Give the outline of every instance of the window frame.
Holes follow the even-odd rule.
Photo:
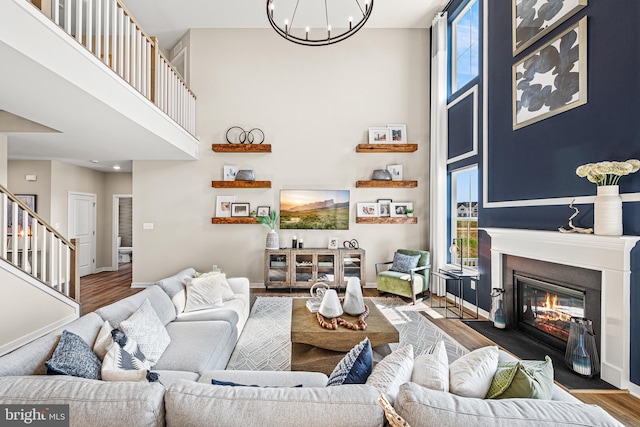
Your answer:
[[[450,51],[449,82],[450,80],[450,95],[454,94],[471,84],[480,76],[481,46],[481,7],[480,0],[470,0],[454,14],[449,24]],[[478,15],[477,19],[478,35],[477,45],[478,51],[478,59],[479,61],[477,73],[469,81],[465,82],[462,86],[458,86],[457,77],[457,42],[456,31],[458,23],[476,3],[478,6]]]
[[[475,220],[477,225],[479,218],[479,200],[476,201],[477,207],[476,216],[462,217],[458,217],[457,212],[458,203],[457,200],[457,192],[458,188],[457,183],[457,176],[462,173],[468,172],[474,170],[476,171],[476,183],[479,179],[479,165],[476,163],[454,169],[449,171],[450,183],[450,201],[449,205],[450,213],[450,218],[448,234],[450,243],[457,237],[457,225],[459,220],[470,221]],[[449,252],[447,267],[459,268],[459,264],[453,263],[451,258],[451,254]],[[463,266],[463,269],[469,270],[474,272],[478,271],[477,260],[476,263],[476,267],[467,266]]]

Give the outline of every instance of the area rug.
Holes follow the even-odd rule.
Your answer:
[[[251,311],[250,316],[232,354],[226,369],[231,370],[290,370],[290,353],[291,349],[290,334],[292,298],[283,297],[258,297]],[[391,350],[410,343],[414,348],[414,355],[422,354],[433,343],[439,339],[444,340],[450,363],[468,351],[436,326],[420,313],[421,305],[410,305],[398,298],[371,298],[379,309],[399,331],[400,343],[390,345]]]

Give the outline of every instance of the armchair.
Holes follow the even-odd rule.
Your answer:
[[[429,289],[430,266],[430,252],[420,250],[398,249],[394,255],[394,261],[375,263],[377,282],[377,288],[380,293],[389,293],[412,298],[412,301],[415,306],[417,294],[422,294]],[[416,256],[419,256],[416,263]]]

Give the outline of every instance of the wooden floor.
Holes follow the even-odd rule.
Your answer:
[[[118,272],[103,272],[81,278],[81,294],[82,313],[85,314],[142,290],[129,288],[132,282],[131,271],[131,263],[120,264]],[[567,390],[577,398],[586,403],[599,405],[626,426],[633,427],[640,427],[640,400],[625,391],[577,390]],[[463,346],[469,350],[473,350],[484,346],[496,344],[458,320],[432,317],[422,311],[426,317]],[[258,296],[306,296],[306,291],[299,291],[292,294],[286,291],[277,291],[251,288],[252,301]],[[363,291],[365,297],[377,296],[377,290],[367,288]],[[444,312],[444,309],[436,309],[436,311]]]

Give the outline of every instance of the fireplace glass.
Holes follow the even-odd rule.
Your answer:
[[[585,311],[585,296],[584,292],[556,284],[550,283],[527,277],[515,275],[517,297],[516,314],[519,328],[539,339],[563,351],[569,338],[571,317],[584,317]]]

